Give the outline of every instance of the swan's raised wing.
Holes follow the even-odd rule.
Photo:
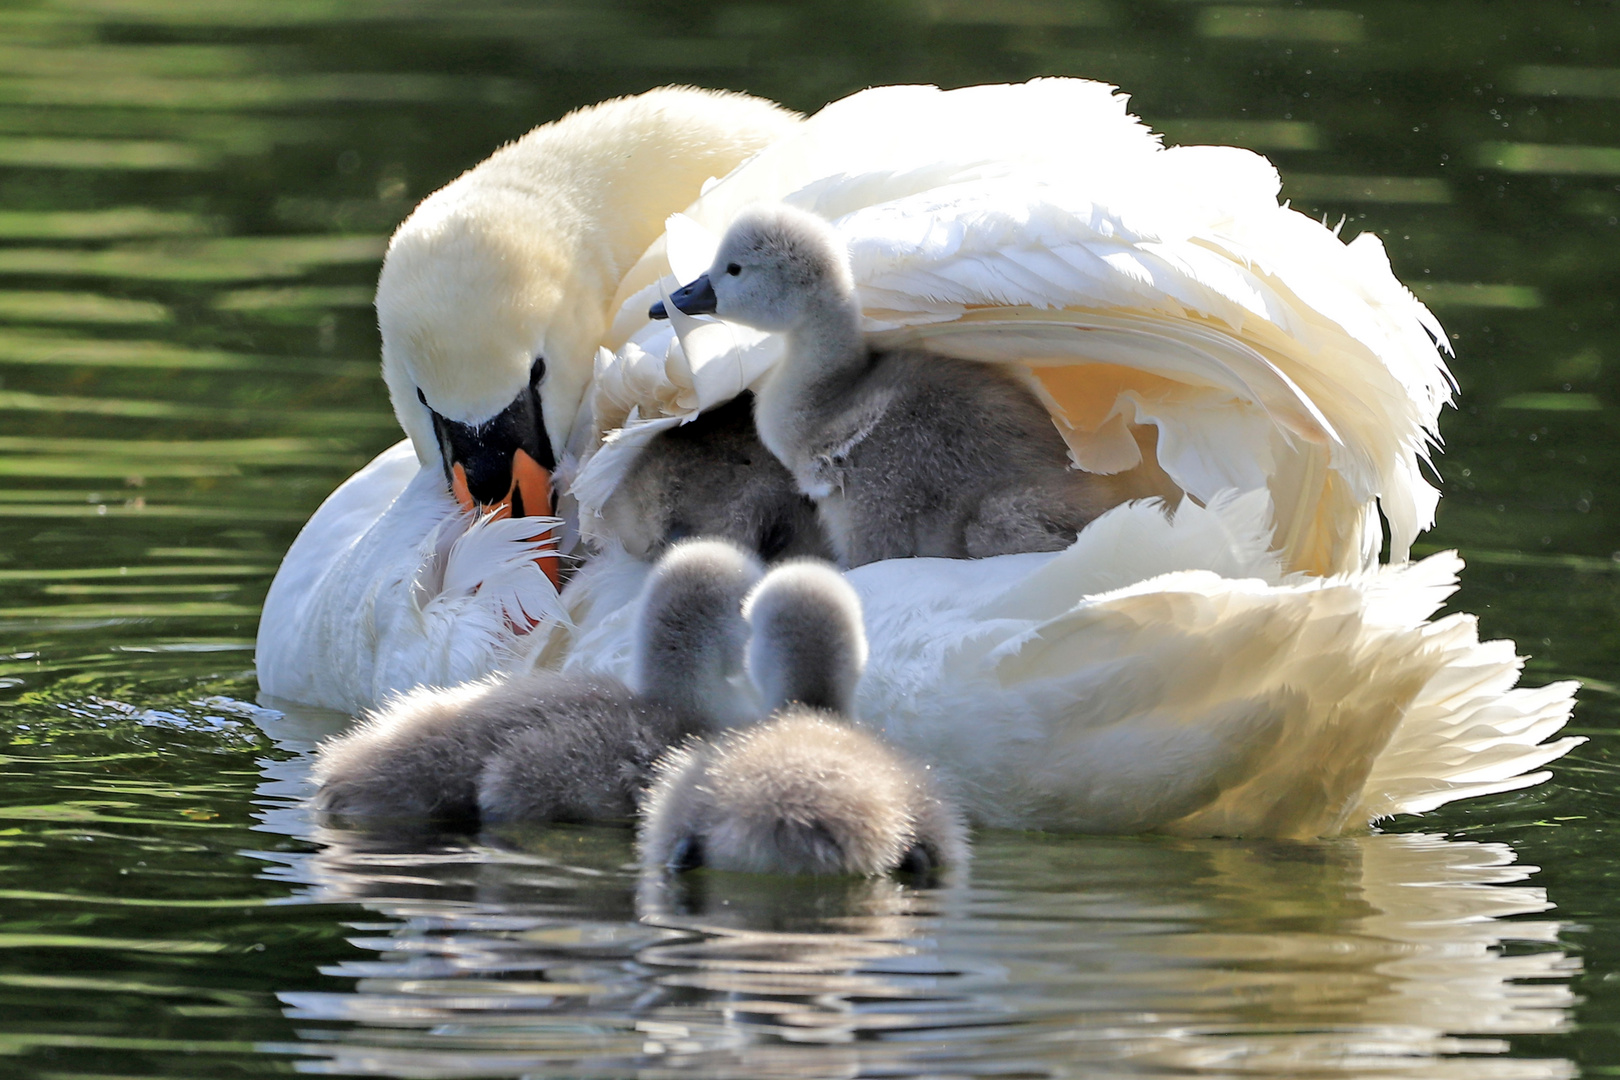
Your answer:
[[[1141,462],[1142,428],[1151,428],[1158,464],[1181,489],[1204,499],[1229,486],[1270,488],[1279,512],[1278,546],[1293,567],[1323,574],[1368,565],[1378,554],[1377,510],[1389,518],[1393,557],[1403,560],[1413,538],[1431,523],[1438,494],[1421,473],[1452,385],[1438,349],[1444,338],[1432,315],[1395,280],[1375,236],[1344,244],[1332,231],[1278,204],[1279,178],[1268,162],[1249,151],[1218,147],[1162,148],[1107,87],[1073,80],[1041,80],[1030,84],[948,91],[908,86],[869,91],[833,105],[706,191],[627,278],[615,327],[616,363],[647,365],[652,356],[672,373],[725,372],[708,380],[707,395],[743,389],[761,365],[736,362],[717,333],[700,342],[693,326],[647,326],[645,308],[680,275],[657,276],[671,265],[691,275],[707,264],[715,238],[744,205],[782,200],[828,217],[847,240],[869,330],[879,346],[912,345],[969,358],[1029,366],[1078,462],[1092,471],[1122,472]],[[710,403],[691,393],[675,404],[668,393],[642,399],[639,416],[672,415]],[[604,433],[625,424],[627,401],[598,398],[597,420]]]

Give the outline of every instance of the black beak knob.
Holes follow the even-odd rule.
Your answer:
[[[705,274],[672,293],[669,299],[675,308],[689,315],[716,313],[716,296],[709,276]],[[668,312],[663,301],[651,305],[648,316],[653,319],[668,319]]]

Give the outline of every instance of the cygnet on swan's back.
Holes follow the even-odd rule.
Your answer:
[[[1061,549],[1093,518],[1119,501],[1114,481],[1070,468],[1068,450],[1049,413],[1029,387],[1005,367],[904,350],[872,354],[864,342],[847,253],[829,226],[819,218],[783,205],[747,211],[727,230],[709,272],[673,294],[670,301],[683,312],[704,313],[786,335],[787,353],[759,390],[754,412],[761,440],[791,471],[800,490],[815,500],[834,546],[846,566],[907,556],[973,557]],[[661,303],[650,312],[655,318],[667,314]]]
[[[968,841],[960,813],[938,793],[931,774],[846,720],[867,651],[855,590],[828,564],[806,560],[788,563],[769,573],[748,601],[750,673],[776,713],[763,724],[730,732],[711,742],[692,740],[657,764],[657,781],[645,799],[640,847],[644,865],[684,870],[701,867],[732,871],[831,874],[923,873],[965,861]]]
[[[799,556],[831,557],[832,550],[818,521],[814,504],[798,491],[791,475],[760,441],[752,419],[753,395],[748,392],[702,414],[693,421],[652,437],[601,510],[608,527],[630,554],[642,559],[655,559],[671,544],[690,537],[725,538],[752,550],[768,562]]]
[[[462,820],[586,820],[630,816],[657,756],[684,736],[751,717],[752,703],[738,697],[732,679],[742,671],[748,629],[740,605],[762,572],[755,558],[733,545],[717,541],[695,541],[673,547],[652,572],[643,595],[632,688],[612,678],[538,673],[478,682],[448,689],[420,688],[366,718],[356,729],[322,746],[315,773],[318,806],[332,813]]]

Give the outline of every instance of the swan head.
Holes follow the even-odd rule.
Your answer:
[[[587,311],[567,303],[567,254],[520,225],[534,217],[522,194],[457,182],[423,202],[393,236],[379,281],[377,307],[383,343],[383,373],[397,417],[425,465],[440,464],[453,491],[465,507],[497,505],[509,499],[518,516],[552,514],[549,476],[559,459],[590,374],[596,328]],[[543,470],[545,483],[524,488],[513,475],[533,469]]]
[[[742,614],[742,604],[764,573],[757,557],[728,541],[701,539],[676,544],[655,564],[642,594],[638,632],[632,647],[632,689],[702,721],[705,726],[726,727],[756,719],[759,713],[750,695],[739,693],[738,684],[743,668],[750,627]]]
[[[830,307],[848,307],[854,288],[847,249],[829,225],[818,216],[783,205],[755,207],[738,216],[723,236],[708,272],[670,295],[670,303],[687,314],[715,314],[724,319],[768,331],[791,332]],[[658,302],[648,312],[652,318],[667,318],[666,305]]]
[[[385,379],[397,417],[424,466],[442,465],[447,485],[466,508],[500,506],[520,515],[550,515],[554,509],[549,474],[588,432],[577,420],[622,277],[662,233],[667,216],[691,204],[709,178],[723,174],[798,124],[798,115],[747,95],[674,87],[594,105],[530,132],[424,200],[395,233],[385,258],[376,299]]]
[[[855,690],[864,669],[868,651],[859,596],[841,573],[823,560],[805,559],[786,562],[770,571],[748,597],[743,610],[751,631],[746,654],[749,673],[769,711],[796,705],[852,716]]]

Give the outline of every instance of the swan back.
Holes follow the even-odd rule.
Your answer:
[[[752,634],[748,643],[748,670],[768,709],[775,711],[794,704],[851,716],[856,686],[866,665],[867,649],[859,596],[835,568],[816,559],[787,562],[768,573],[747,600],[745,612]]]
[[[649,700],[702,720],[707,725],[726,726],[754,718],[754,710],[737,696],[732,678],[741,674],[749,630],[741,611],[744,600],[761,577],[763,571],[756,557],[730,542],[714,540],[692,540],[673,546],[654,568],[642,593],[639,623],[633,649],[632,688]]]
[[[1029,367],[1079,467],[1120,477],[1133,497],[1190,495],[1205,503],[1224,489],[1269,490],[1277,506],[1276,544],[1288,568],[1324,576],[1373,565],[1383,539],[1379,514],[1389,522],[1391,560],[1403,561],[1416,534],[1431,524],[1438,494],[1423,473],[1452,384],[1443,359],[1446,337],[1432,315],[1395,279],[1378,237],[1366,233],[1346,245],[1336,231],[1278,202],[1278,172],[1257,154],[1231,147],[1164,147],[1108,86],[1072,79],[1043,79],[1016,86],[876,88],[834,103],[717,183],[681,215],[630,278],[709,265],[715,239],[749,205],[780,199],[832,221],[846,244],[873,350],[912,347],[963,359]],[[738,387],[755,383],[780,362],[743,334],[730,354],[722,337],[647,327],[639,293],[614,324],[613,341],[626,344],[618,366],[648,372],[646,357],[685,356],[693,368],[737,372]],[[656,387],[639,401],[614,395],[611,414],[647,424],[691,407]],[[598,388],[626,385],[608,365]],[[726,396],[711,383],[705,405]]]

